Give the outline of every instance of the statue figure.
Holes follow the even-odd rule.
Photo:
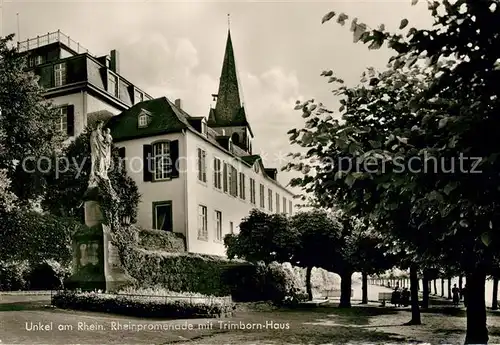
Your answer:
[[[104,123],[99,122],[96,129],[91,134],[90,138],[91,160],[91,170],[89,180],[89,189],[92,188],[97,187],[98,183],[98,179],[102,179],[105,183],[110,183],[108,175],[108,171],[111,165],[111,149],[112,139],[109,128],[104,134],[102,127]]]

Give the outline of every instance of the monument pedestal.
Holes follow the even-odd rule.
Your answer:
[[[79,288],[86,291],[99,289],[108,292],[114,292],[134,281],[131,277],[127,275],[119,257],[118,249],[112,242],[112,236],[110,227],[105,222],[98,199],[99,194],[97,188],[95,188],[86,192],[84,204],[86,229],[74,234],[73,239],[73,273],[66,284],[71,289]]]

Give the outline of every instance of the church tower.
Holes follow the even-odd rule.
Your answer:
[[[216,100],[216,107],[210,109],[207,125],[212,128],[221,136],[229,136],[234,144],[249,154],[252,154],[252,144],[253,134],[249,123],[248,123],[244,106],[242,102],[241,92],[238,80],[233,48],[230,31],[229,29],[228,34],[219,85],[218,93],[213,95]]]

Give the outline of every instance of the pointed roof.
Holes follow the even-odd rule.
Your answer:
[[[214,127],[237,126],[249,126],[246,116],[245,110],[242,104],[242,97],[238,79],[233,47],[231,37],[229,29],[227,39],[223,64],[219,83],[219,87],[215,109],[210,109],[208,120],[208,125]]]

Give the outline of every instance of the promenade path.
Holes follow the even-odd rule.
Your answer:
[[[61,310],[45,306],[50,303],[48,296],[10,296],[0,295],[0,344],[123,344],[237,344],[241,345],[288,344],[333,344],[348,343],[353,344],[380,343],[405,344],[419,342],[435,344],[463,344],[465,328],[465,312],[463,308],[453,308],[435,305],[429,310],[422,313],[423,326],[401,326],[412,317],[409,308],[378,307],[378,293],[390,291],[387,287],[369,285],[369,300],[374,301],[368,306],[360,306],[361,290],[360,282],[354,282],[353,309],[338,309],[334,301],[329,305],[304,310],[300,309],[289,310],[285,309],[276,310],[262,305],[258,310],[241,308],[232,319],[169,320],[151,320],[98,313]],[[500,343],[500,318],[498,313],[488,312],[488,323],[491,344]],[[32,325],[49,325],[50,330],[33,330]],[[263,328],[241,328],[241,324],[255,326],[266,326]],[[211,329],[199,326],[212,325]],[[145,329],[137,329],[141,324]],[[450,302],[441,300],[445,305]]]

